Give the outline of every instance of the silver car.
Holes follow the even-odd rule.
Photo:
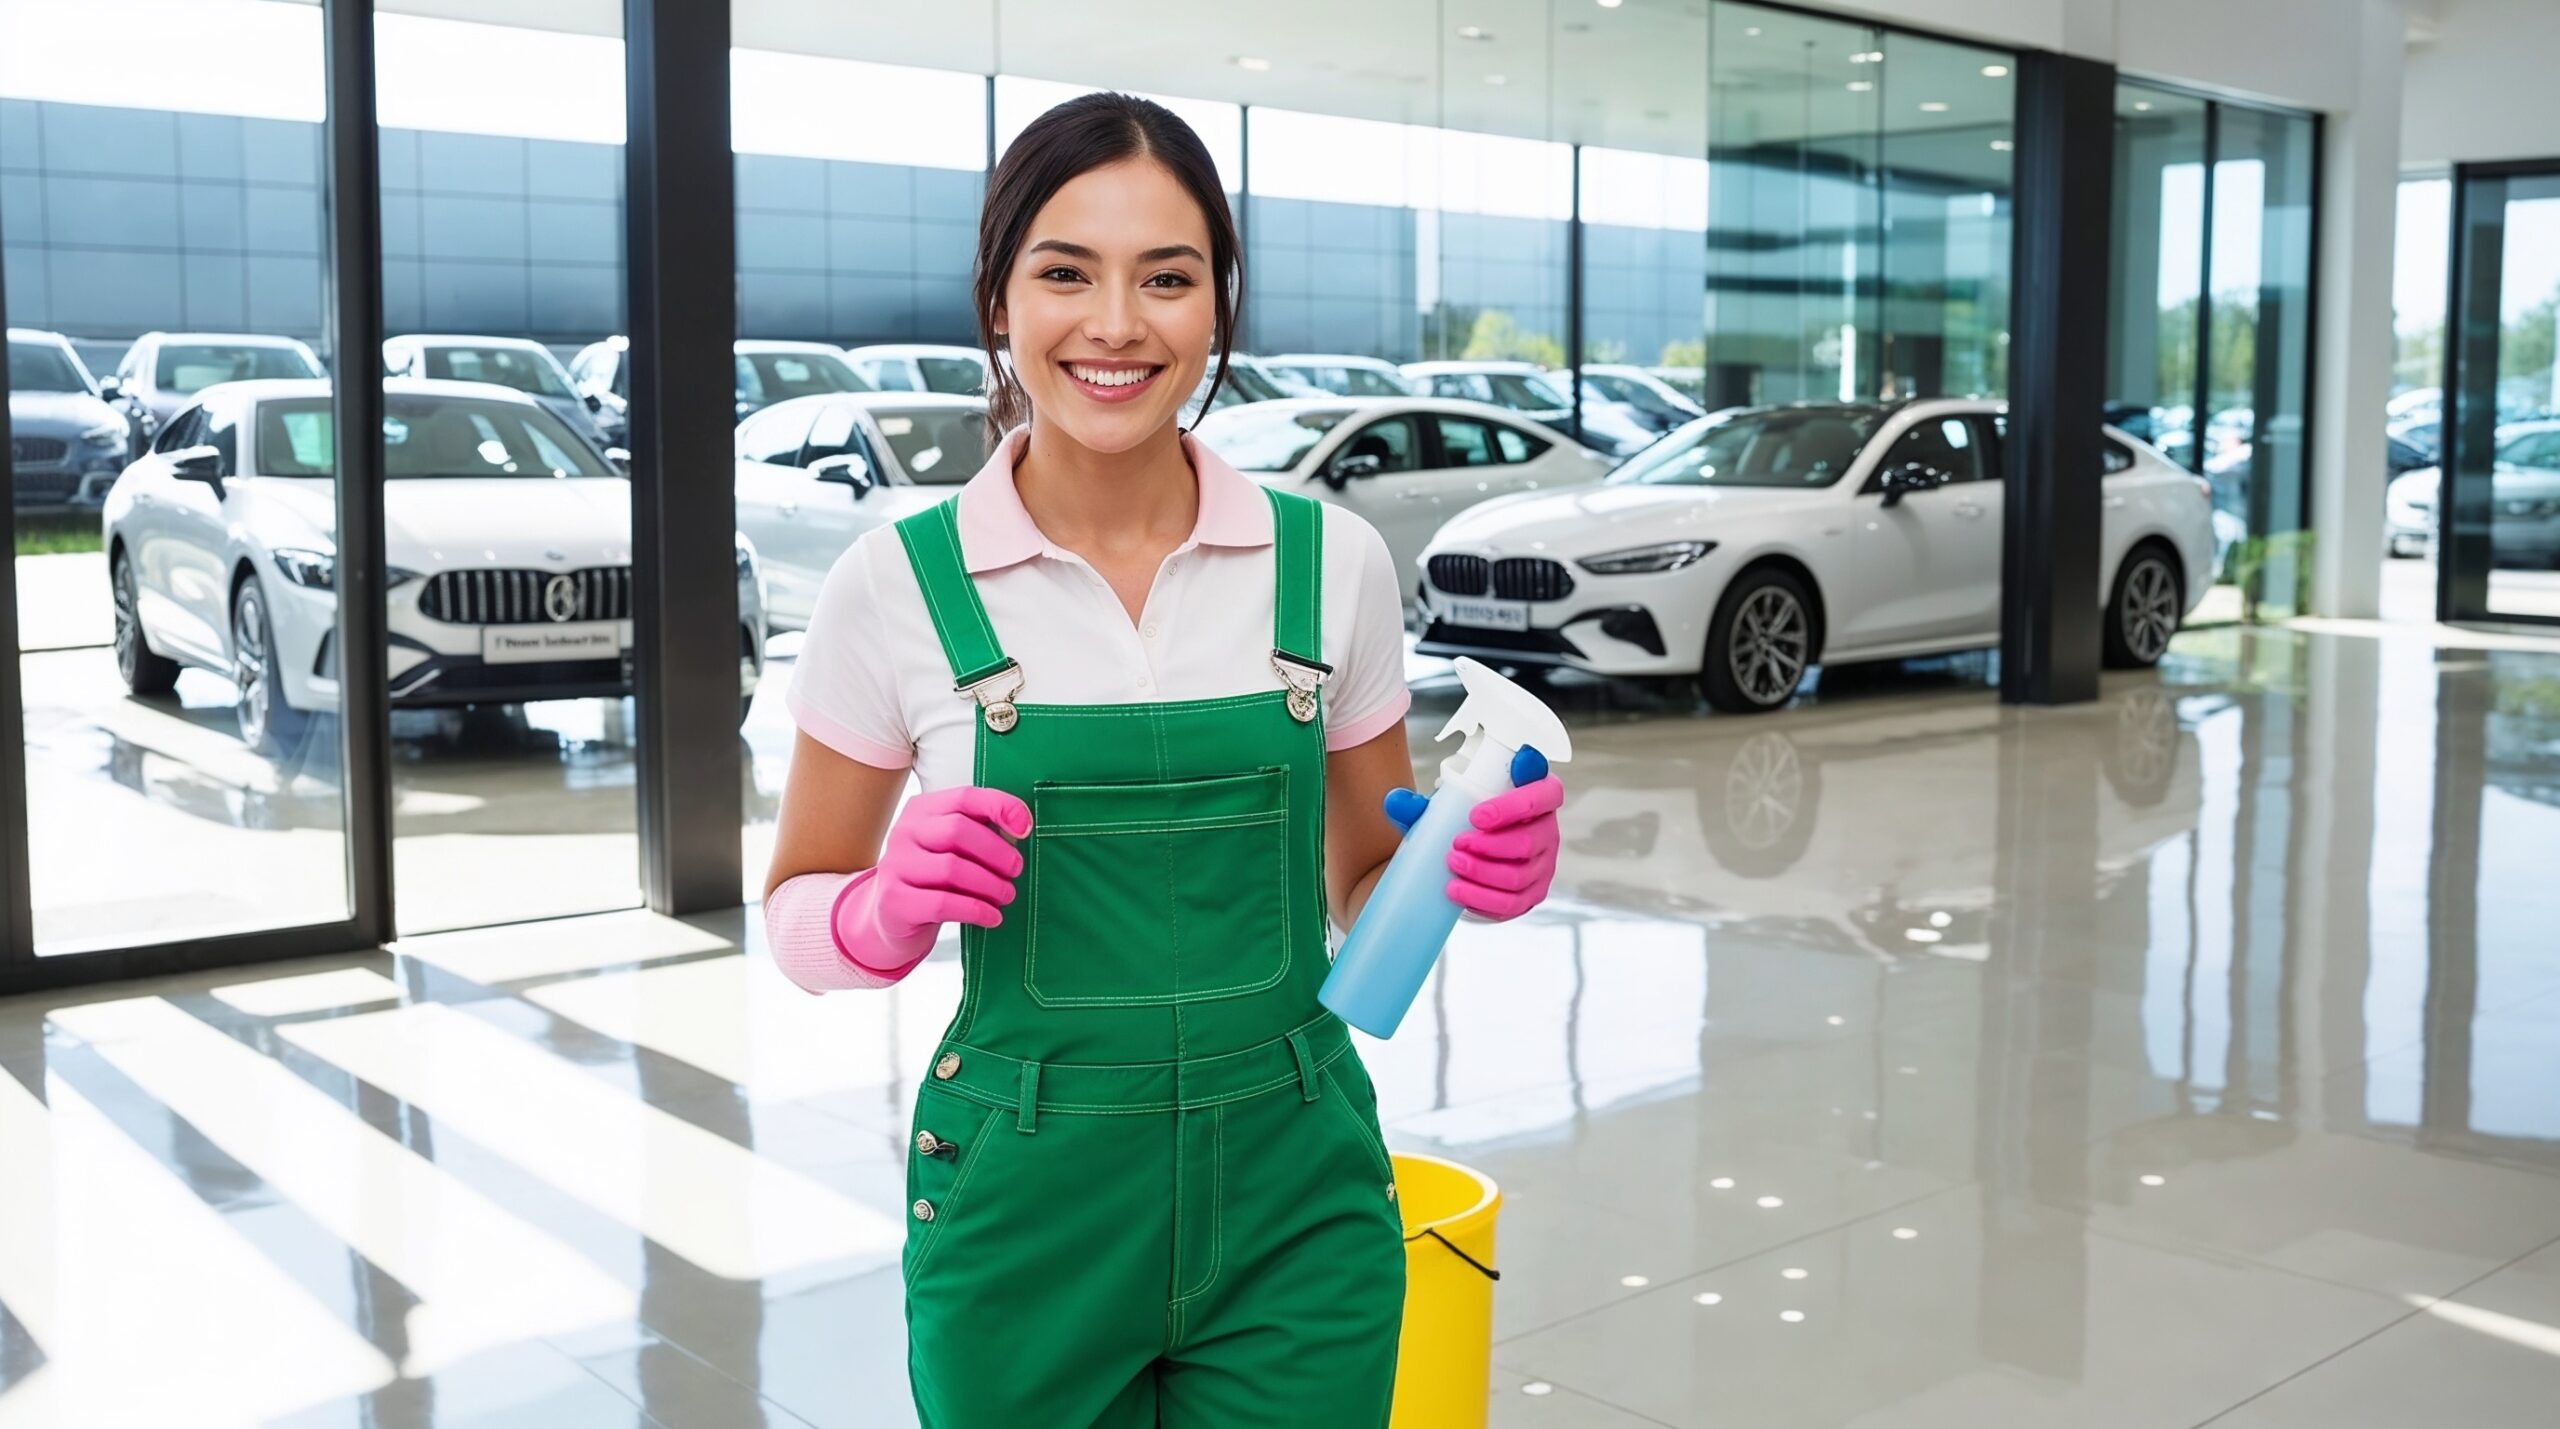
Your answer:
[[[129,425],[125,416],[103,400],[92,377],[66,339],[54,333],[22,329],[7,330],[10,429],[10,475],[15,505],[20,509],[96,508],[128,458]]]
[[[127,412],[134,431],[133,448],[137,455],[155,437],[163,425],[203,389],[227,381],[321,378],[328,375],[309,346],[291,337],[258,334],[166,332],[153,331],[137,339],[101,387],[104,396]]]

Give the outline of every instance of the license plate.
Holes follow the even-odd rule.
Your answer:
[[[1446,624],[1526,633],[1529,628],[1529,610],[1527,604],[1515,602],[1444,598],[1442,609]]]
[[[535,625],[484,627],[482,659],[488,663],[516,663],[613,658],[622,654],[623,640],[619,621],[591,621]]]

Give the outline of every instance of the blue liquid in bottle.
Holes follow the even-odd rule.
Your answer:
[[[1461,788],[1443,783],[1373,889],[1319,993],[1320,1002],[1353,1026],[1380,1039],[1393,1036],[1463,911],[1446,895],[1448,855],[1456,837],[1467,829],[1474,803]]]

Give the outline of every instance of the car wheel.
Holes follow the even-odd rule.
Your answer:
[[[125,556],[117,556],[111,576],[114,609],[113,648],[120,677],[132,693],[139,695],[162,694],[172,689],[181,669],[178,663],[151,651],[138,616],[138,579]]]
[[[255,577],[243,582],[234,595],[232,622],[233,680],[239,691],[235,709],[243,742],[261,753],[279,757],[298,747],[308,716],[285,702],[272,624],[259,581]]]
[[[2181,622],[2183,610],[2182,583],[2171,558],[2157,546],[2137,546],[2119,571],[2105,617],[2104,656],[2109,668],[2146,668],[2156,665],[2164,655]]]
[[[1732,713],[1761,713],[1781,707],[1794,697],[1813,655],[1813,629],[1810,597],[1799,579],[1781,570],[1768,569],[1746,574],[1727,590],[1714,616],[1700,678],[1701,690],[1713,708]]]

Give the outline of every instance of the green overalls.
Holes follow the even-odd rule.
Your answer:
[[[918,1091],[907,1174],[911,1213],[904,1260],[912,1390],[925,1429],[1061,1429],[1169,1426],[1353,1429],[1387,1423],[1404,1289],[1403,1239],[1371,1086],[1343,1025],[1315,999],[1328,969],[1323,861],[1325,747],[1318,700],[1321,508],[1306,498],[1271,492],[1277,544],[1272,687],[1217,699],[1096,706],[1015,703],[1023,673],[1004,653],[962,561],[954,501],[897,524],[961,694],[978,701],[973,782],[1020,796],[1034,815],[1015,900],[996,929],[963,928],[963,999]]]

